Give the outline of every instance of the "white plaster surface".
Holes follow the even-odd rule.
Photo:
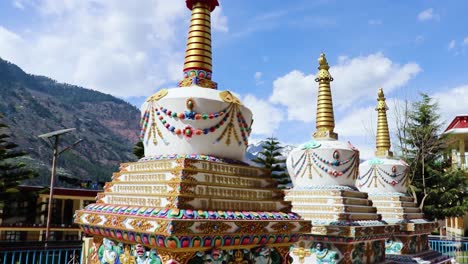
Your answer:
[[[383,158],[373,158],[375,159],[368,160],[360,164],[359,171],[360,176],[358,178],[356,182],[356,186],[360,191],[372,194],[382,194],[394,192],[402,193],[406,193],[407,189],[405,184],[405,180],[407,176],[408,166],[404,161],[395,159]],[[392,167],[394,167],[396,177],[392,177],[384,173],[384,171],[390,174],[393,174]]]
[[[355,178],[357,171],[357,164],[352,161],[345,164],[336,166],[317,160],[317,156],[328,161],[334,161],[333,153],[338,150],[339,156],[338,161],[343,161],[354,158],[354,162],[359,162],[359,153],[350,143],[329,139],[312,140],[321,145],[316,148],[305,148],[309,141],[292,150],[287,159],[287,167],[295,189],[303,189],[312,188],[318,186],[330,186],[343,185],[355,187]],[[350,168],[340,176],[332,176],[317,165],[323,166],[329,171],[341,171]],[[305,162],[300,160],[305,158]],[[316,162],[313,161],[315,157]]]
[[[242,144],[239,145],[234,136],[235,135],[231,135],[231,142],[228,146],[225,142],[227,135],[217,143],[216,140],[228,124],[229,119],[218,129],[215,132],[198,136],[194,134],[191,138],[187,138],[183,135],[177,135],[166,129],[156,117],[156,122],[166,142],[165,142],[157,135],[157,144],[154,144],[152,139],[148,139],[148,133],[146,133],[144,141],[145,153],[146,157],[150,156],[180,154],[198,154],[209,155],[238,160],[244,160],[246,147],[243,143],[236,116],[233,123]],[[208,113],[217,112],[224,109],[230,105],[219,98],[220,90],[211,89],[194,86],[189,87],[168,89],[168,94],[155,103],[177,113],[182,113],[188,110],[186,106],[187,99],[192,98],[195,104],[194,111],[201,113]],[[172,125],[177,128],[182,129],[189,125],[195,128],[208,128],[218,123],[222,117],[212,119],[200,120],[195,120],[164,117]],[[252,114],[249,109],[241,105],[240,109],[248,125],[251,125]],[[146,101],[141,107],[142,115],[148,106]],[[151,118],[147,126],[151,127]]]

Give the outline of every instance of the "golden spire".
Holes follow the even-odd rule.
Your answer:
[[[211,39],[211,29],[210,14],[219,4],[217,0],[186,0],[186,5],[192,12],[188,36],[187,45],[185,56],[184,69],[184,79],[179,83],[179,87],[188,87],[193,85],[197,85],[203,87],[217,89],[217,84],[211,80],[212,74],[212,62]]]
[[[390,150],[391,145],[390,140],[388,124],[386,111],[388,110],[385,100],[386,100],[384,94],[383,89],[379,88],[378,92],[377,105],[376,110],[378,114],[376,141],[376,150],[375,155],[379,157],[392,157],[393,153]]]
[[[321,53],[318,60],[319,64],[318,71],[315,81],[319,83],[319,88],[317,102],[316,127],[316,131],[313,135],[314,138],[329,138],[338,139],[338,135],[333,131],[335,126],[333,108],[332,97],[331,92],[330,83],[333,79],[329,72],[329,66],[324,53]]]

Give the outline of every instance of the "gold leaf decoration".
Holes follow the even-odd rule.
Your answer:
[[[149,229],[150,229],[154,228],[153,224],[150,222],[144,219],[134,219],[129,222],[129,225],[135,229],[137,231],[146,231]]]
[[[157,101],[164,97],[168,94],[168,90],[166,89],[162,89],[160,90],[151,96],[146,100],[148,102],[153,101]]]
[[[223,91],[219,93],[219,97],[225,102],[228,103],[232,103],[240,105],[242,105],[241,101],[229,91]]]

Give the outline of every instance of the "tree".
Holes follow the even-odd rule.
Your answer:
[[[16,200],[21,194],[19,191],[18,186],[22,181],[36,177],[38,176],[34,171],[26,167],[25,163],[18,160],[19,158],[24,157],[26,153],[17,149],[18,145],[12,142],[8,133],[8,126],[2,122],[3,117],[0,113],[0,219],[3,214],[4,208],[8,205],[10,201]]]
[[[468,179],[464,171],[457,169],[449,169],[439,177],[430,190],[429,188],[425,210],[427,214],[439,219],[442,219],[446,217],[454,217],[463,216],[468,210],[468,194],[467,190],[468,186]]]
[[[276,138],[270,137],[263,143],[262,150],[256,158],[252,159],[252,161],[270,170],[272,174],[272,178],[276,180],[279,188],[285,188],[291,185],[291,180],[286,170],[285,163],[286,159],[282,158],[280,151],[282,148]]]
[[[399,134],[402,148],[403,157],[410,163],[409,184],[409,189],[422,210],[425,205],[425,202],[429,194],[429,190],[437,184],[437,179],[443,176],[443,168],[437,163],[441,158],[444,147],[444,137],[440,135],[441,125],[439,121],[438,106],[437,102],[433,102],[432,98],[426,94],[422,93],[421,100],[413,103],[411,108],[408,112],[406,123],[403,133]]]
[[[142,141],[139,141],[134,145],[133,150],[133,154],[139,159],[143,158],[144,156],[144,146]]]

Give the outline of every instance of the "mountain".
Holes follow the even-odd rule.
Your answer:
[[[29,158],[25,161],[37,170],[41,176],[26,184],[44,185],[48,186],[50,182],[50,172],[52,153],[52,145],[46,140],[37,137],[38,135],[66,128],[76,128],[76,131],[62,136],[60,145],[62,149],[80,139],[84,140],[72,149],[60,155],[57,170],[57,175],[65,175],[69,178],[74,178],[93,182],[97,181],[101,182],[110,180],[112,173],[118,170],[119,163],[137,159],[132,153],[132,147],[138,140],[140,112],[136,107],[122,100],[107,94],[69,84],[59,83],[47,77],[31,75],[26,73],[17,66],[4,60],[0,59],[0,113],[5,114],[4,122],[9,125],[14,142],[29,153]],[[58,186],[67,186],[67,182],[59,181]]]
[[[257,166],[259,165],[251,161],[251,160],[257,157],[260,153],[261,152],[266,141],[262,140],[252,144],[249,144],[246,150],[246,159],[251,165],[255,165]],[[282,158],[286,159],[289,153],[298,146],[285,144],[280,142],[280,146],[282,147],[281,151],[281,158]]]

